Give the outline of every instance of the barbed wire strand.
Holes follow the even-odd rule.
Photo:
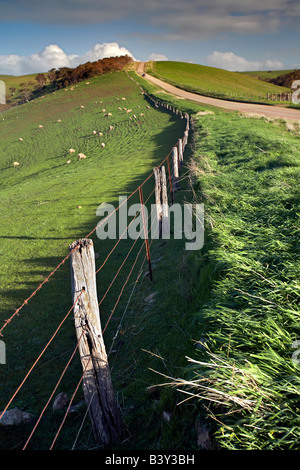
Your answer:
[[[90,356],[85,367],[82,375],[71,398],[68,406],[61,424],[56,434],[49,450],[52,450],[55,443],[60,433],[68,414],[72,403],[80,385],[83,379],[88,366],[92,358],[92,355],[90,355]]]
[[[0,420],[5,412],[8,408],[20,390],[39,361],[53,340],[65,321],[67,319],[71,312],[74,308],[76,304],[83,292],[83,290],[82,290],[76,299],[74,303],[59,325],[50,339],[33,364],[18,387],[10,399],[3,411],[1,412],[0,416]]]
[[[96,270],[96,274],[98,274],[98,273],[104,266],[113,252],[116,248],[127,231],[130,226],[136,218],[140,212],[142,210],[139,210],[123,232],[121,236],[118,239],[114,246],[109,253],[100,267]],[[144,204],[146,204],[154,192],[155,191],[155,187],[154,189],[148,197]]]
[[[66,261],[77,248],[78,250],[78,246],[75,246],[69,253],[53,270],[44,280],[32,293],[29,297],[24,300],[20,307],[17,308],[10,318],[6,319],[4,323],[0,329],[0,336],[3,336],[2,332],[6,327],[12,320],[16,315],[19,315],[19,313],[37,293],[49,280],[56,272]],[[91,230],[89,234],[83,238],[89,238],[97,229],[103,223],[107,221],[109,217],[110,217],[138,191],[140,187],[144,185],[152,176],[155,173],[152,171],[148,177],[116,208],[104,219]],[[163,160],[159,166],[161,166],[171,153],[173,151],[171,150],[166,158]]]
[[[72,360],[73,359],[78,348],[82,337],[85,332],[86,328],[86,326],[85,326],[78,340],[75,348],[63,371],[60,376],[51,394],[38,419],[24,446],[22,450],[25,450],[32,437],[46,410],[58,387],[68,368]]]
[[[76,444],[83,426],[90,408],[92,401],[96,393],[96,391],[94,391],[87,407],[86,411],[82,420],[78,431],[75,439],[72,446],[71,450],[74,450]]]

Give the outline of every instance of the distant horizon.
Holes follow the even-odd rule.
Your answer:
[[[298,67],[287,69],[280,69],[282,68],[270,70],[264,69],[266,70],[255,70],[235,71],[231,71],[229,72],[238,73],[250,73],[269,72],[267,71],[274,72],[281,71],[286,72],[296,70],[299,68]],[[50,69],[48,70],[39,70],[35,72],[30,72],[32,73],[17,75],[19,74],[10,74],[0,73],[0,76],[14,77],[27,76],[35,75],[39,73],[46,74],[47,74]],[[210,66],[198,63],[193,63],[193,65],[206,66],[204,67],[218,68],[222,70],[229,71],[224,68],[220,67]],[[180,61],[166,60],[166,62],[179,62],[177,63],[183,62],[184,64],[184,61]],[[135,60],[135,62],[150,62],[148,61],[139,61]],[[83,62],[79,64],[77,65],[82,65],[85,63]],[[102,60],[100,59],[95,59],[98,60]],[[186,63],[190,63],[192,62],[188,62]],[[69,67],[72,68],[74,67]]]

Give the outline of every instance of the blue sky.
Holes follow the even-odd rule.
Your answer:
[[[0,74],[22,74],[48,70],[53,67],[66,66],[75,66],[87,60],[96,60],[108,55],[130,54],[137,60],[175,60],[191,62],[234,70],[264,70],[300,68],[300,4],[298,0],[254,0],[246,2],[233,0],[53,0],[51,2],[42,0],[0,0]]]

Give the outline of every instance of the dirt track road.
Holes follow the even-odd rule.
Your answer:
[[[272,106],[237,102],[211,98],[188,92],[175,87],[163,81],[153,77],[151,75],[145,74],[145,78],[165,90],[177,96],[196,102],[210,105],[230,110],[253,114],[262,115],[269,117],[286,119],[300,122],[300,110],[288,108],[284,108],[276,106]],[[140,62],[137,67],[137,71],[141,76],[144,72],[144,68],[145,62]]]

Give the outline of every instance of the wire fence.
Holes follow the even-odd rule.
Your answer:
[[[155,97],[148,94],[141,87],[141,92],[150,103],[156,107],[163,107],[187,122],[184,134],[176,143],[168,154],[161,162],[127,198],[122,201],[118,207],[92,229],[83,239],[89,239],[101,225],[106,224],[110,218],[119,211],[123,204],[127,203],[135,195],[140,198],[141,208],[135,215],[109,251],[100,266],[94,270],[96,277],[110,261],[112,255],[118,247],[125,234],[139,215],[143,215],[144,236],[133,240],[129,249],[120,263],[113,277],[105,289],[97,305],[103,305],[109,293],[114,297],[113,306],[108,316],[101,334],[105,334],[129,282],[131,279],[132,287],[128,292],[124,310],[119,315],[117,327],[111,334],[112,338],[109,348],[108,356],[110,356],[117,338],[121,331],[125,316],[129,310],[137,286],[145,267],[146,261],[148,265],[148,272],[151,280],[151,250],[153,239],[149,242],[149,236],[153,225],[153,221],[148,230],[148,223],[152,213],[146,218],[143,209],[149,203],[156,193],[156,187],[151,189],[144,201],[144,194],[150,185],[146,183],[154,179],[155,171],[164,169],[166,176],[167,199],[172,205],[175,189],[178,182],[185,148],[188,140],[190,127],[190,117],[167,103],[159,101]],[[35,360],[8,401],[6,405],[0,414],[0,421],[6,413],[39,362],[60,331],[63,325],[75,310],[83,298],[84,288],[77,294],[73,304],[58,325],[45,346]],[[43,281],[4,322],[0,329],[0,336],[2,336],[6,327],[13,322],[14,318],[22,313],[23,308],[31,301],[54,275],[73,255],[75,251],[79,249],[79,244],[70,247],[69,252],[47,276]],[[80,343],[85,331],[85,326],[71,354],[50,395],[35,423],[24,445],[23,450],[27,448],[54,396],[76,353],[80,347]],[[53,449],[66,420],[75,397],[85,377],[86,370],[90,365],[93,356],[89,356],[79,381],[74,387],[74,392],[70,400],[64,416],[50,446]],[[129,266],[124,280],[120,282],[120,288],[116,289],[116,282],[124,269],[125,265]],[[86,420],[94,396],[86,404],[87,409],[83,419]],[[72,448],[74,448],[83,425],[82,421]],[[135,255],[132,261],[129,255]],[[139,241],[141,245],[137,248]]]

